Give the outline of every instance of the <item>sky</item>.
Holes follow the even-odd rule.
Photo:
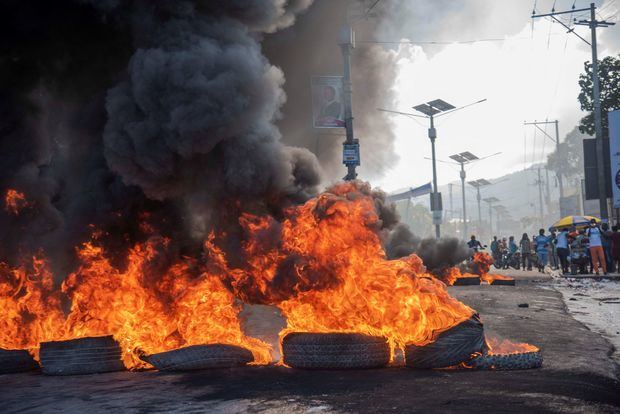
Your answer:
[[[579,93],[578,76],[583,70],[583,62],[591,60],[590,47],[559,24],[538,18],[533,25],[530,17],[533,3],[525,0],[486,1],[482,0],[447,2],[444,10],[410,10],[409,19],[387,27],[382,34],[388,40],[410,40],[414,43],[391,46],[398,59],[398,76],[394,85],[397,97],[396,107],[390,109],[406,112],[414,112],[411,107],[440,97],[458,107],[486,98],[486,102],[472,106],[437,120],[436,125],[438,136],[436,143],[437,159],[450,161],[450,154],[469,151],[480,157],[500,152],[500,154],[472,165],[468,168],[467,180],[482,178],[491,179],[544,161],[555,144],[531,126],[523,126],[524,121],[559,120],[560,139],[576,126],[583,115],[577,97]],[[424,184],[432,179],[431,161],[425,160],[431,153],[431,145],[427,136],[428,120],[395,115],[392,120],[397,137],[396,150],[401,159],[383,176],[374,182],[387,191]],[[620,27],[599,28],[599,58],[620,52]],[[599,16],[614,22],[620,9],[620,0],[607,0],[597,3],[600,7]],[[439,186],[459,179],[457,166],[438,163]],[[468,43],[455,43],[442,46],[419,44],[415,41],[464,41],[495,38],[503,40]],[[554,1],[536,1],[537,12],[550,12]],[[432,15],[421,26],[414,23],[429,12],[441,15],[441,21],[434,21]],[[574,1],[556,0],[555,10],[569,10]],[[579,25],[576,32],[589,41],[589,29]],[[576,8],[588,7],[589,1],[576,1]],[[554,125],[548,125],[547,131],[554,136]]]

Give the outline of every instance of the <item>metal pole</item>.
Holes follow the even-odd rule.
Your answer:
[[[595,7],[595,3],[591,3],[590,6],[591,22],[590,20],[591,36],[592,62],[593,90],[593,95],[594,115],[596,139],[597,172],[598,180],[599,203],[600,209],[601,219],[608,219],[605,167],[603,145],[602,118],[600,96],[599,71],[598,63],[596,29],[598,23],[596,19]]]
[[[541,228],[544,228],[543,207],[542,183],[541,176],[541,169],[542,168],[538,167],[538,181],[537,181],[539,193],[539,212],[540,224]]]
[[[432,161],[433,177],[433,181],[434,203],[437,203],[438,198],[437,193],[438,195],[437,175],[436,170],[436,156],[435,145],[436,131],[434,125],[434,119],[433,115],[430,115],[430,127],[428,131],[428,134],[431,141],[432,151]],[[436,238],[439,239],[440,237],[440,225],[435,223],[435,228]]]
[[[453,195],[452,189],[453,185],[452,183],[451,183],[448,184],[449,188],[449,193],[450,211],[450,219],[452,220],[454,217]]]
[[[481,200],[480,187],[477,187],[477,198],[478,214],[478,218],[480,225],[482,225],[481,212]]]
[[[354,46],[353,41],[353,31],[351,27],[344,27],[341,35],[342,37],[340,46],[342,52],[344,71],[343,83],[345,114],[346,144],[354,144],[352,105],[352,92],[351,69],[351,52]],[[344,180],[354,180],[357,176],[356,169],[356,165],[349,164],[347,167],[348,172]]]
[[[559,126],[559,122],[557,119],[555,122],[556,148],[556,151],[558,155],[558,165],[556,171],[558,181],[560,200],[560,210],[561,208],[561,203],[564,196],[563,180],[561,170],[563,169],[562,165],[562,161],[564,161],[560,159],[560,147]]]
[[[550,212],[550,187],[549,183],[550,183],[549,175],[549,171],[547,167],[545,167],[546,180],[545,185],[546,190],[545,195],[545,200],[547,207],[547,211],[549,215]]]
[[[492,203],[488,203],[489,205],[489,225],[491,234],[493,237],[493,230],[492,213]]]
[[[460,175],[462,186],[462,194],[463,216],[463,234],[462,236],[464,240],[467,240],[468,227],[467,222],[466,204],[465,187],[465,183],[466,173],[464,167],[464,163],[460,162],[461,168]]]
[[[410,222],[409,219],[410,216],[409,211],[411,202],[411,198],[408,198],[407,200],[407,204],[406,208],[405,217],[406,217],[405,222],[410,228],[412,227]]]
[[[496,224],[498,236],[500,233],[500,215],[499,210],[496,210]]]

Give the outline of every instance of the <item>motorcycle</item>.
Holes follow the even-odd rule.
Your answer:
[[[511,255],[507,249],[502,249],[498,257],[493,264],[495,268],[500,269],[506,269],[513,268],[518,270],[520,268],[521,256],[518,251]]]

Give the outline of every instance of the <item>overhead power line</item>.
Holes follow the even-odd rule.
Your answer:
[[[410,40],[404,41],[377,41],[367,40],[355,41],[358,43],[387,44],[423,44],[438,45],[461,44],[469,44],[481,42],[502,42],[508,40],[529,40],[529,37],[521,37],[519,38],[491,38],[470,40],[452,41],[414,41]]]

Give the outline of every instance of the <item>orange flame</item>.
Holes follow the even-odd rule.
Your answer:
[[[490,268],[494,261],[492,257],[488,253],[480,252],[475,252],[473,259],[476,269],[476,273],[480,275],[481,280],[491,285],[495,280],[514,280],[513,278],[506,276],[498,274],[490,274],[489,272]]]
[[[126,366],[134,369],[148,366],[138,358],[143,353],[154,353],[194,344],[221,343],[241,346],[252,350],[257,364],[270,362],[270,346],[261,341],[244,335],[238,318],[241,302],[277,304],[287,319],[287,327],[280,333],[281,337],[291,331],[324,332],[358,332],[387,337],[393,351],[410,343],[421,345],[431,342],[437,333],[450,328],[470,317],[474,311],[448,294],[445,284],[428,273],[419,257],[413,255],[397,260],[387,260],[380,239],[381,224],[369,186],[359,182],[340,184],[302,205],[289,208],[280,222],[269,216],[242,215],[240,223],[247,236],[241,245],[240,267],[232,267],[216,242],[218,235],[211,234],[205,244],[206,260],[173,256],[170,239],[154,236],[128,250],[124,266],[113,265],[97,238],[96,228],[93,240],[77,248],[78,267],[63,282],[60,290],[54,288],[53,278],[44,259],[37,256],[18,268],[0,265],[0,347],[36,350],[40,342],[112,334],[121,345]],[[150,233],[155,228],[144,214],[142,230]]]
[[[0,317],[0,348],[26,348],[35,351],[41,341],[64,340],[87,336],[113,335],[123,348],[123,359],[127,368],[141,368],[149,366],[139,359],[139,354],[160,352],[184,346],[209,343],[222,343],[241,346],[252,350],[257,364],[271,361],[269,344],[243,335],[238,318],[240,305],[217,277],[201,272],[194,261],[185,259],[168,267],[161,276],[159,266],[165,267],[163,251],[170,241],[162,238],[152,238],[144,244],[138,244],[129,252],[127,267],[123,272],[111,265],[102,248],[96,246],[91,242],[85,244],[77,251],[81,266],[62,283],[62,294],[72,303],[66,318],[62,310],[59,292],[53,290],[51,274],[39,259],[34,261],[35,272],[29,273],[22,269],[11,269],[4,265],[0,269],[0,303],[3,307],[3,313]]]
[[[8,189],[6,193],[4,198],[5,204],[5,210],[9,213],[16,216],[20,214],[24,209],[30,207],[31,203],[27,199],[24,193],[18,191],[14,189]]]
[[[460,269],[456,267],[452,267],[445,269],[438,275],[432,275],[437,277],[447,285],[450,286],[454,285],[457,279],[468,278],[479,278],[480,276],[476,274],[466,273],[462,273]]]
[[[30,262],[17,268],[11,268],[7,265],[0,262],[0,317],[0,347],[7,349],[33,349],[38,347],[39,342],[52,340],[56,338],[58,328],[63,326],[64,316],[61,306],[61,300],[58,290],[54,289],[53,277],[45,260],[39,257],[32,257]]]
[[[223,254],[208,241],[205,248],[211,253],[212,263],[231,278],[231,284],[237,295],[248,301],[270,302],[278,304],[287,320],[287,326],[280,336],[292,331],[323,332],[358,332],[387,337],[393,349],[409,343],[424,344],[432,340],[434,332],[447,329],[470,317],[473,310],[450,296],[442,283],[426,273],[421,260],[415,255],[397,260],[387,260],[379,238],[380,223],[372,198],[364,185],[357,183],[343,183],[300,206],[289,209],[283,222],[277,225],[272,219],[246,216],[240,221],[249,236],[244,248],[249,264],[242,269],[229,269]],[[271,246],[263,241],[274,235],[277,243]]]
[[[539,348],[533,345],[525,343],[514,343],[509,340],[505,339],[502,340],[494,337],[490,337],[492,338],[487,338],[487,344],[489,348],[489,354],[512,354],[530,352],[535,352],[539,351]]]

